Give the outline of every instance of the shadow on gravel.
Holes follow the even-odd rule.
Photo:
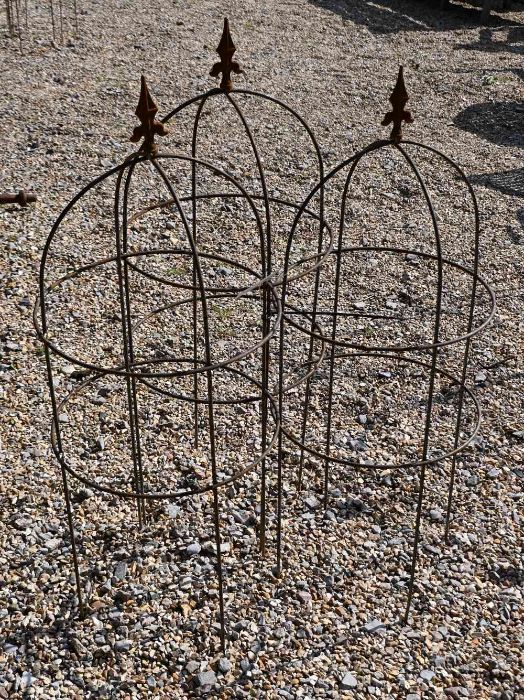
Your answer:
[[[446,9],[441,9],[439,0],[308,0],[313,4],[332,12],[338,13],[344,20],[366,26],[372,33],[385,34],[401,31],[441,31],[462,30],[468,27],[479,27],[480,21],[480,8],[464,4],[450,3]],[[492,15],[490,22],[498,27],[522,27],[498,15]]]
[[[469,178],[473,184],[479,184],[499,191],[505,194],[524,198],[524,167],[517,169],[501,172],[474,175]]]
[[[487,102],[469,106],[458,114],[454,120],[455,126],[500,146],[524,147],[524,102]]]
[[[504,39],[497,39],[493,30],[488,28],[483,28],[479,33],[478,40],[469,44],[459,44],[455,46],[456,49],[473,50],[495,53],[503,52],[524,55],[524,25],[514,26],[509,29]]]

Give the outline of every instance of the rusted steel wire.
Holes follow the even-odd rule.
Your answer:
[[[4,194],[0,195],[0,204],[17,204],[22,207],[26,207],[29,203],[33,203],[37,201],[36,195],[32,193],[28,193],[24,190],[20,190],[17,194]]]
[[[382,125],[393,124],[390,138],[374,142],[325,173],[320,147],[308,123],[285,102],[260,92],[233,87],[232,76],[241,72],[226,18],[211,76],[221,76],[221,85],[182,103],[157,120],[157,107],[142,75],[139,102],[135,113],[140,122],[130,140],[140,145],[135,153],[85,186],[64,208],[52,228],[43,250],[34,323],[45,353],[52,410],[52,447],[62,473],[79,607],[84,606],[69,484],[71,477],[97,491],[135,501],[139,526],[148,521],[147,503],[209,493],[212,500],[218,582],[221,647],[225,647],[224,575],[221,557],[221,489],[258,469],[260,473],[260,550],[266,555],[268,536],[268,511],[273,495],[276,509],[275,540],[277,572],[283,568],[285,441],[300,450],[296,489],[303,488],[305,454],[321,461],[324,505],[328,506],[332,469],[337,464],[354,470],[416,469],[419,483],[405,620],[411,608],[417,565],[426,469],[449,460],[451,467],[447,496],[446,541],[449,535],[457,456],[474,440],[480,426],[480,406],[467,382],[471,341],[487,326],[495,310],[494,293],[479,271],[479,216],[475,195],[464,173],[453,161],[428,145],[403,139],[401,124],[412,121],[401,67],[390,101],[392,106]],[[425,380],[424,420],[421,426],[421,448],[416,457],[393,464],[342,458],[333,451],[333,417],[334,389],[338,363],[381,359],[416,368]],[[362,252],[414,255],[437,266],[432,331],[417,342],[364,343],[339,331],[342,318],[402,320],[396,316],[341,309],[340,292],[347,262]],[[391,153],[392,148],[417,182],[432,223],[433,252],[421,251],[417,246],[349,245],[346,216],[352,197],[355,172],[365,166],[368,157]],[[131,472],[125,485],[87,475],[74,463],[58,416],[92,388],[102,376],[120,378],[124,384]],[[152,488],[147,480],[139,388],[155,395],[192,405],[191,430],[194,450],[204,450],[209,473],[205,482],[180,488]],[[54,299],[65,299],[69,281],[105,270],[113,270],[118,291],[121,352],[116,359],[101,361],[83,356],[84,347],[63,350],[50,308]],[[260,101],[281,110],[307,138],[315,157],[314,185],[303,201],[291,201],[270,191],[252,125],[242,107],[242,100]],[[79,266],[48,282],[48,268],[59,243],[59,233],[76,207],[100,185],[106,186],[115,179],[113,198],[113,249],[109,255]],[[437,213],[428,186],[415,161],[419,151],[452,168],[467,191],[474,215],[474,259],[471,267],[443,256]],[[228,127],[246,135],[257,176],[258,189],[242,184],[238,178],[198,154],[203,113],[219,102],[232,111]],[[243,465],[226,476],[220,473],[216,418],[221,406],[259,406],[260,445]],[[242,222],[249,220],[255,231],[252,249],[229,257],[207,250],[199,229],[203,203],[242,202]],[[210,330],[213,305],[242,302],[254,305],[260,329],[256,339],[220,358]],[[138,331],[168,311],[178,312],[189,309],[191,351],[182,355],[164,349],[145,360],[137,350]],[[444,277],[449,270],[462,272],[471,284],[466,330],[452,338],[441,336]],[[455,416],[453,446],[436,454],[431,445],[436,384],[440,376],[457,386],[458,404]],[[178,219],[186,243],[173,246],[141,245],[137,251],[130,244],[130,228],[165,208]],[[190,155],[161,150],[166,141],[156,142],[174,117],[191,119]],[[53,378],[52,358],[62,358],[86,374],[85,381],[60,399]],[[319,444],[311,444],[308,435],[315,390],[324,392],[326,431]],[[274,212],[279,206],[291,214],[282,266],[275,265]],[[157,199],[133,211],[131,190],[140,184],[144,165],[156,182]],[[137,304],[142,299],[131,283],[138,278],[163,289],[154,309],[138,313]],[[304,220],[314,224],[314,243],[298,260],[291,260],[293,244]],[[188,262],[190,279],[171,276],[147,265],[154,258]],[[337,194],[339,220],[327,222],[325,212],[325,191],[340,174],[345,182]],[[455,374],[442,364],[442,350],[464,344],[460,373]],[[241,273],[244,281],[211,281],[203,274],[212,263],[219,263],[231,274]],[[286,345],[286,334],[296,330],[307,346],[307,360],[299,362]],[[216,387],[220,377],[248,384],[240,394],[218,394]],[[329,265],[334,268],[334,298],[324,299],[320,290]],[[478,289],[486,293],[491,307],[482,319],[476,316]],[[267,458],[276,452],[276,476],[271,494]],[[465,401],[473,409],[473,424],[465,431],[463,415]],[[293,296],[298,284],[308,286],[313,298],[301,294],[297,303]],[[189,193],[179,190],[178,175],[185,171]],[[216,189],[208,189],[206,173],[224,183]],[[299,401],[299,421],[289,419],[293,402]],[[175,301],[167,295],[174,290],[184,295]],[[321,366],[328,381],[317,382]],[[187,117],[189,107],[197,109],[194,117]]]
[[[66,2],[62,0],[49,0],[46,10],[49,14],[52,38],[53,42],[64,44],[67,39],[68,29],[73,28],[73,35],[78,38],[79,32],[79,13],[77,0],[70,0]],[[28,0],[4,0],[7,27],[10,38],[18,38],[21,50],[24,42],[30,35],[33,26],[31,19],[33,12]]]
[[[320,459],[324,468],[324,505],[328,505],[331,466],[337,463],[349,467],[371,470],[419,468],[419,484],[409,587],[404,620],[407,620],[412,604],[420,535],[426,468],[431,465],[451,460],[450,480],[448,486],[445,537],[447,543],[449,536],[457,456],[473,441],[478,432],[481,417],[479,404],[466,384],[471,342],[490,322],[495,312],[495,297],[490,285],[479,275],[479,212],[474,192],[464,172],[449,158],[436,149],[414,141],[403,141],[401,126],[403,121],[412,122],[411,114],[404,109],[408,98],[401,68],[390,100],[394,109],[386,115],[382,125],[394,124],[389,140],[376,142],[336,166],[323,180],[324,187],[338,174],[349,169],[340,198],[341,204],[338,237],[332,251],[336,264],[333,306],[322,313],[331,320],[331,332],[321,334],[297,322],[297,309],[291,315],[287,310],[287,297],[289,284],[287,280],[288,260],[295,232],[295,222],[291,228],[286,253],[282,286],[280,292],[284,315],[281,322],[280,337],[282,342],[286,324],[290,323],[312,337],[320,339],[329,346],[329,376],[327,384],[327,425],[323,449],[314,449],[305,441],[310,396],[306,394],[302,412],[302,431],[300,437],[296,436],[287,424],[283,393],[279,390],[279,413],[282,423],[279,447],[280,474],[283,460],[282,436],[285,436],[301,449],[301,456],[297,487],[301,489],[303,457],[304,451]],[[422,449],[418,459],[394,464],[383,464],[338,458],[331,454],[333,391],[336,361],[344,357],[385,357],[391,360],[416,364],[427,371],[427,390],[426,413],[422,435]],[[425,341],[399,345],[364,345],[338,334],[338,321],[344,314],[339,311],[339,294],[345,257],[357,251],[380,252],[399,252],[433,260],[437,263],[438,274],[435,289],[435,316],[432,333]],[[354,173],[369,154],[376,154],[392,148],[398,152],[418,183],[432,222],[435,253],[429,254],[415,247],[408,249],[371,245],[352,247],[346,244],[346,214]],[[445,258],[442,253],[440,228],[430,192],[413,158],[405,148],[413,147],[429,153],[454,170],[468,193],[474,215],[474,245],[473,264],[471,268]],[[443,282],[445,267],[460,269],[472,279],[466,333],[445,340],[441,339]],[[433,427],[432,410],[435,399],[435,382],[438,375],[447,377],[459,388],[452,450],[441,452],[436,456],[430,454],[430,434]],[[455,377],[439,365],[439,353],[443,348],[464,343],[461,372]],[[465,438],[461,438],[464,402],[466,397],[473,403],[476,416],[473,427]],[[479,285],[488,293],[490,307],[483,321],[475,325],[475,312]],[[310,316],[314,308],[318,317],[318,294],[316,290],[312,306],[302,310]],[[424,362],[411,355],[422,352],[430,353],[430,362]],[[303,202],[304,209],[320,187],[320,183]],[[355,312],[352,316],[365,318],[365,313]],[[282,357],[279,366],[282,373]]]

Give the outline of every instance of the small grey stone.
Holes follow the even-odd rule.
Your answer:
[[[197,676],[197,681],[199,686],[202,687],[208,685],[214,685],[218,682],[214,671],[209,670],[199,673]]]
[[[86,500],[93,497],[94,493],[91,489],[87,488],[82,488],[77,492],[75,500],[79,503],[83,503]]]
[[[185,668],[188,673],[193,674],[200,669],[200,663],[195,660],[191,660],[186,664]]]
[[[156,687],[156,681],[154,677],[153,676],[149,676],[147,679],[147,683],[148,687],[152,689]]]
[[[420,676],[423,680],[430,681],[435,676],[435,672],[429,669],[425,669],[420,672]]]
[[[420,695],[417,693],[411,693],[406,696],[406,700],[421,700]]]
[[[232,666],[231,662],[226,658],[221,658],[218,663],[218,667],[219,671],[223,673],[227,673],[231,670]]]
[[[359,438],[360,439],[354,439],[350,440],[350,445],[352,449],[358,452],[362,452],[366,450],[367,446],[365,441]]]
[[[22,673],[21,680],[20,679],[19,689],[23,691],[30,687],[33,683],[34,678],[30,672],[26,671]]]
[[[238,523],[245,526],[252,522],[252,514],[248,511],[242,510],[240,511],[234,511],[233,514],[234,521]]]
[[[307,604],[310,603],[312,598],[310,593],[306,591],[298,591],[297,596],[297,597],[303,604]]]
[[[479,480],[478,476],[474,475],[472,475],[468,477],[466,481],[466,485],[469,487],[473,487],[478,485],[479,484]]]
[[[169,518],[176,519],[179,514],[181,510],[181,506],[174,504],[168,504],[166,507],[166,512]]]
[[[460,698],[469,696],[468,689],[461,686],[452,686],[444,689],[445,694],[455,700],[460,700]]]
[[[24,517],[15,517],[11,522],[11,523],[16,529],[20,530],[24,530],[32,525],[32,520],[28,518]]]
[[[198,555],[201,551],[201,545],[198,543],[192,543],[187,547],[186,551],[189,556],[191,556]]]
[[[306,498],[304,502],[309,508],[313,510],[319,507],[320,506],[320,502],[316,497],[312,496]]]
[[[370,633],[374,633],[379,630],[384,629],[385,629],[385,625],[383,623],[376,619],[374,619],[364,625],[364,629],[365,631]]]
[[[103,436],[99,436],[96,440],[95,444],[96,446],[97,451],[103,451],[105,448],[105,440]]]
[[[131,648],[131,641],[129,640],[119,640],[115,642],[114,646],[114,650],[118,652],[122,652],[127,651]]]
[[[431,509],[429,514],[431,519],[432,520],[436,522],[442,522],[444,518],[443,513],[439,508],[433,508],[435,509]]]
[[[116,565],[114,572],[114,576],[119,580],[124,580],[126,576],[127,572],[127,563],[124,561],[119,561]]]
[[[349,689],[356,688],[358,684],[357,679],[349,672],[347,672],[342,679],[339,686],[343,689]]]
[[[501,471],[500,470],[496,468],[493,468],[489,470],[487,474],[488,478],[492,479],[496,479],[501,473]]]

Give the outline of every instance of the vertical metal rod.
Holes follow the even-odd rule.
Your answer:
[[[324,193],[323,162],[313,137],[313,142],[317,149],[317,154],[319,158],[319,171],[320,185],[319,194],[320,198],[319,215],[319,229],[317,253],[320,257],[323,247],[324,205]],[[305,444],[309,411],[309,407],[311,388],[311,383],[313,379],[313,374],[307,378],[306,383],[302,418],[301,445]],[[312,317],[311,332],[313,332],[315,326],[317,314],[321,270],[319,266],[315,273],[315,278]],[[300,451],[299,465],[297,483],[297,490],[300,494],[302,488],[303,471],[305,451],[303,446]],[[312,362],[314,347],[314,338],[310,337],[308,356],[308,363]]]
[[[284,367],[283,361],[284,355],[284,338],[285,324],[284,317],[287,281],[286,283],[286,277],[287,269],[285,269],[283,278],[282,289],[282,307],[283,311],[280,323],[279,342],[278,387],[278,412],[281,426],[279,430],[278,437],[277,474],[277,500],[276,517],[277,521],[276,528],[276,575],[280,577],[282,570],[282,533],[283,467],[283,432],[282,427],[284,423],[283,411]]]
[[[141,436],[139,412],[138,408],[137,381],[135,376],[131,376],[131,388],[133,408],[132,413],[134,424],[135,438],[135,442],[137,450],[137,459],[139,486],[139,491],[142,497],[139,500],[142,513],[142,522],[146,523],[147,519],[146,506],[147,501],[143,498],[144,490],[144,475],[141,442]],[[131,309],[130,294],[129,268],[127,255],[123,260],[124,286],[128,344],[130,364],[134,366],[135,358],[134,351],[132,315]],[[122,239],[124,255],[128,253],[128,203],[129,189],[134,168],[129,170],[125,183],[122,214],[123,220],[123,237]]]
[[[328,502],[329,480],[329,460],[331,441],[332,418],[333,388],[336,336],[338,313],[339,292],[341,265],[341,255],[343,224],[342,222],[339,237],[337,250],[335,252],[336,258],[335,290],[332,323],[331,342],[329,368],[328,401],[327,410],[326,441],[324,467],[324,473],[323,494],[324,508],[327,509]]]
[[[56,25],[54,11],[53,0],[49,0],[50,10],[51,19],[52,25],[53,40],[56,44]]]
[[[61,460],[61,466],[62,480],[66,505],[66,511],[72,551],[73,567],[76,585],[79,609],[79,615],[82,620],[85,614],[81,582],[75,534],[72,505],[70,495],[66,468]],[[44,345],[49,390],[51,399],[53,420],[58,449],[63,459],[63,450],[61,436],[59,419],[50,354],[48,346]],[[47,325],[44,307],[45,303],[43,277],[41,277],[40,292],[40,299],[42,314],[42,330],[43,334],[47,333]]]
[[[193,331],[193,354],[194,362],[193,367],[195,371],[198,366],[198,313],[197,276],[194,261],[192,258],[192,284],[193,288],[192,295]],[[197,224],[196,171],[196,160],[192,160],[191,163],[191,192],[192,214],[192,233],[195,244],[197,241]],[[193,406],[194,416],[194,433],[195,449],[199,448],[199,415],[198,390],[199,377],[196,370],[193,375],[193,392],[194,402]],[[192,158],[196,159],[197,153],[197,145],[198,129],[203,110],[207,97],[204,97],[201,101],[198,106],[193,125],[191,152]]]
[[[271,212],[269,198],[264,169],[252,131],[242,111],[230,94],[226,92],[226,97],[235,110],[241,121],[251,146],[258,170],[262,192],[266,224],[265,239],[261,238],[260,243],[261,274],[264,279],[272,272],[272,245]],[[269,346],[265,343],[262,349],[261,374],[262,393],[261,414],[262,441],[263,447],[267,440],[268,398],[270,362]],[[267,461],[265,455],[261,464],[260,535],[259,544],[262,557],[266,552],[267,504],[266,492],[267,488]],[[270,301],[269,290],[266,286],[263,291],[262,310],[262,338],[266,335],[270,326]]]
[[[437,345],[439,341],[441,318],[443,282],[443,267],[440,234],[436,215],[431,198],[420,172],[406,151],[398,144],[393,145],[401,153],[414,173],[422,191],[430,212],[435,239],[438,266],[437,275],[437,296],[436,301],[432,356],[428,389],[428,395],[422,456],[424,462],[428,459],[429,443],[434,395],[434,390],[437,367],[438,353]],[[418,496],[410,579],[409,583],[407,603],[403,621],[407,624],[413,596],[418,554],[426,468],[426,464],[422,463],[419,478],[419,492]]]
[[[135,442],[137,450],[137,457],[139,488],[140,493],[143,497],[144,491],[144,475],[141,440],[140,420],[138,406],[137,381],[135,376],[131,376],[131,384],[133,408],[132,414],[134,423],[135,438]],[[128,343],[130,363],[134,367],[135,358],[134,351],[132,315],[131,309],[129,271],[128,258],[124,257],[123,261],[124,287]],[[128,238],[127,234],[128,230],[127,224],[128,218],[127,214],[128,208],[128,195],[132,171],[129,171],[124,188],[123,213],[123,251],[126,255],[128,251]],[[147,520],[146,505],[147,501],[142,497],[139,501],[142,512],[142,522],[146,524]]]
[[[343,244],[345,229],[345,219],[347,200],[349,189],[354,172],[361,160],[361,156],[357,156],[351,164],[344,186],[341,199],[339,231],[337,247],[334,251],[336,256],[335,287],[332,322],[331,343],[329,371],[328,398],[325,454],[326,458],[324,462],[324,477],[323,492],[324,508],[327,508],[328,502],[329,480],[329,459],[331,443],[332,417],[333,389],[334,366],[335,356],[337,321],[338,323],[338,308],[340,287],[341,265],[341,252]]]
[[[217,572],[219,595],[220,635],[222,652],[225,652],[225,616],[223,575],[221,541],[220,516],[218,494],[218,481],[216,451],[216,436],[214,414],[213,372],[209,368],[206,372],[207,381],[208,413],[210,444],[211,467],[212,471],[215,540],[217,552]],[[179,200],[173,186],[159,162],[157,158],[152,158],[151,162],[163,180],[178,210],[184,226],[192,252],[200,290],[200,299],[202,307],[202,319],[204,334],[206,365],[211,366],[212,360],[207,302],[207,296],[197,247]]]
[[[265,451],[267,442],[268,410],[268,402],[267,397],[269,374],[269,341],[262,347],[262,378],[261,421],[261,430],[262,450]],[[262,460],[261,481],[261,489],[260,504],[261,508],[260,531],[260,552],[264,558],[266,554],[266,510],[267,506],[266,499],[267,484],[266,465],[266,460]],[[262,334],[265,338],[269,331],[270,313],[270,305],[269,290],[266,285],[263,290]]]
[[[137,509],[139,528],[144,524],[143,508],[140,496],[141,488],[139,469],[139,461],[140,447],[137,441],[137,437],[134,411],[135,407],[134,396],[136,389],[133,385],[131,375],[132,363],[129,342],[129,327],[127,321],[128,305],[127,307],[126,281],[122,256],[124,251],[125,245],[121,238],[120,209],[120,192],[121,184],[124,174],[124,170],[120,170],[115,189],[114,211],[115,219],[116,245],[116,258],[119,289],[124,363],[126,371],[127,400],[129,417],[131,440],[131,451],[133,463],[134,488],[137,494]],[[125,186],[129,187],[130,177],[136,163],[130,162],[128,175]],[[123,215],[124,228],[126,228],[127,214]]]
[[[64,44],[63,20],[63,0],[59,0],[59,11],[60,27],[61,43]]]

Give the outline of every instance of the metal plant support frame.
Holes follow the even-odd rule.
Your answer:
[[[383,121],[394,125],[390,139],[374,143],[325,174],[320,148],[310,127],[299,114],[279,99],[252,90],[232,88],[231,74],[243,72],[233,58],[235,51],[226,19],[218,51],[221,60],[212,67],[211,76],[223,75],[221,85],[182,103],[160,120],[156,119],[157,109],[143,77],[136,115],[140,122],[130,140],[140,144],[137,152],[84,187],[65,207],[52,228],[43,251],[34,323],[44,347],[53,417],[51,435],[52,448],[61,468],[80,614],[85,611],[69,483],[71,477],[97,491],[136,502],[139,527],[148,520],[146,504],[154,500],[171,500],[208,492],[212,494],[218,586],[221,647],[225,647],[225,614],[220,522],[220,488],[260,469],[260,505],[259,544],[262,556],[266,555],[269,478],[267,456],[276,447],[276,559],[278,572],[282,570],[284,457],[284,439],[300,449],[297,485],[301,490],[305,454],[319,458],[324,464],[324,502],[327,506],[331,465],[338,463],[361,469],[359,462],[338,459],[330,454],[333,386],[337,358],[384,357],[413,364],[428,372],[428,401],[422,451],[419,460],[397,464],[396,468],[419,468],[419,490],[406,618],[409,613],[415,578],[426,467],[447,459],[452,459],[447,506],[446,535],[448,539],[457,455],[472,442],[480,421],[480,406],[466,383],[471,339],[485,327],[494,313],[494,294],[478,272],[479,219],[474,193],[462,170],[440,152],[416,142],[402,140],[402,122],[413,120],[405,108],[407,97],[401,72],[391,99],[393,109]],[[414,253],[438,263],[436,314],[432,338],[421,344],[401,346],[366,346],[337,337],[337,326],[340,316],[338,292],[344,256],[363,250]],[[418,180],[433,222],[436,254],[416,250],[373,246],[353,247],[345,245],[345,215],[353,174],[366,155],[388,148],[396,148]],[[87,477],[70,462],[63,441],[59,416],[70,400],[78,397],[105,375],[124,379],[133,485],[124,489]],[[60,347],[60,342],[51,338],[47,306],[49,295],[80,275],[94,272],[106,265],[115,265],[121,317],[122,360],[110,365],[86,360]],[[194,449],[207,449],[212,478],[195,488],[149,490],[145,482],[138,387],[157,395],[192,404]],[[272,103],[293,119],[306,136],[316,158],[314,186],[303,202],[293,202],[271,194],[253,130],[235,96]],[[78,267],[50,283],[45,280],[52,242],[74,206],[93,190],[115,176],[114,201],[114,253]],[[429,191],[405,147],[423,148],[453,167],[468,188],[475,216],[475,253],[473,269],[442,257],[439,229]],[[261,191],[251,192],[226,171],[198,156],[202,114],[212,100],[223,100],[232,109],[249,143]],[[199,204],[204,201],[241,199],[255,225],[258,237],[248,264],[207,251],[199,241]],[[218,476],[215,425],[216,406],[260,403],[261,450],[251,461],[224,479]],[[209,304],[246,299],[257,305],[261,329],[259,341],[218,362],[211,339]],[[192,355],[181,357],[166,354],[146,360],[138,359],[134,343],[137,330],[155,315],[187,304],[191,312]],[[440,337],[443,268],[446,264],[471,276],[472,286],[467,332],[460,337],[443,341]],[[428,453],[435,379],[439,374],[458,383],[459,399],[453,450],[434,459]],[[129,229],[150,211],[171,207],[181,224],[188,247],[129,249]],[[313,379],[327,356],[329,370],[327,427],[324,450],[314,450],[306,442]],[[188,296],[175,302],[166,302],[139,318],[134,311],[130,280],[132,274],[159,284],[164,288],[185,291]],[[190,155],[160,151],[155,137],[167,135],[170,122],[194,104],[197,108],[192,124]],[[131,213],[130,192],[141,165],[148,164],[166,198]],[[273,206],[283,206],[294,212],[281,271],[273,263]],[[63,358],[86,373],[86,379],[59,402],[53,379],[52,357]],[[302,376],[289,379],[284,364],[286,330],[302,333],[308,348],[307,361],[296,366]],[[349,171],[340,198],[340,219],[337,234],[325,219],[324,199],[326,186],[348,167]],[[191,260],[191,283],[146,269],[145,263],[151,256]],[[224,263],[248,276],[250,284],[209,285],[202,272],[210,262]],[[291,263],[291,251],[300,224],[306,217],[317,224],[318,235],[313,250]],[[464,341],[466,345],[459,379],[437,365],[439,349]],[[252,389],[240,397],[218,397],[214,387],[215,378],[221,371],[248,382]],[[285,417],[291,389],[301,385],[305,388],[299,436],[294,434]],[[326,263],[336,260],[335,298],[331,309],[320,308],[320,286]],[[190,168],[190,195],[180,194],[163,164]],[[289,297],[295,282],[310,282],[314,300],[308,309],[293,304]],[[474,328],[474,316],[478,284],[486,290],[493,304],[487,318]],[[476,410],[476,423],[470,435],[461,441],[463,402],[467,396]],[[198,172],[203,169],[228,184],[227,191],[202,191]],[[254,378],[237,365],[248,357],[260,363],[260,375]],[[193,391],[181,391],[175,383],[190,377]],[[277,367],[271,368],[270,343],[278,349]],[[207,441],[202,440],[201,416],[207,416]],[[199,357],[199,327],[204,335],[204,357]],[[414,352],[430,353],[429,363],[409,354]],[[392,465],[368,464],[365,469],[390,469]],[[271,369],[277,372],[276,386],[270,387]],[[158,381],[167,380],[176,386],[167,388]],[[186,216],[184,205],[189,205],[191,216]]]
[[[332,309],[320,312],[331,320],[331,332],[320,334],[296,322],[301,310],[287,311],[287,298],[289,282],[286,278],[287,264],[296,225],[291,228],[286,254],[282,286],[280,292],[283,314],[280,327],[281,341],[286,323],[329,345],[329,374],[327,404],[327,426],[323,451],[314,450],[306,444],[305,437],[309,414],[310,394],[306,392],[302,413],[302,429],[300,438],[293,434],[287,424],[283,391],[278,392],[279,410],[282,426],[279,438],[279,463],[283,462],[282,440],[284,436],[301,449],[297,483],[298,490],[302,489],[302,475],[304,455],[308,453],[322,461],[324,466],[324,508],[328,504],[330,476],[330,467],[338,463],[349,467],[365,469],[419,469],[419,484],[409,585],[404,621],[407,621],[412,603],[417,563],[426,472],[426,468],[450,459],[451,465],[446,506],[445,541],[449,541],[457,456],[471,444],[478,432],[481,418],[480,406],[466,383],[472,339],[489,324],[495,312],[495,295],[488,283],[479,275],[479,214],[475,194],[465,174],[455,162],[436,149],[415,141],[403,140],[402,122],[413,123],[412,115],[404,109],[408,99],[404,84],[403,71],[400,67],[396,85],[391,96],[392,109],[381,124],[393,124],[390,139],[376,142],[336,166],[310,194],[303,203],[304,208],[319,187],[324,187],[338,174],[350,168],[342,191],[337,241],[332,251],[336,264],[334,288],[335,292]],[[333,389],[336,360],[346,357],[387,358],[391,360],[412,363],[428,371],[427,405],[420,459],[396,464],[365,463],[333,457],[330,453],[332,434]],[[393,252],[412,255],[436,261],[438,270],[436,290],[435,313],[432,337],[423,342],[396,346],[364,345],[337,337],[337,321],[344,315],[339,310],[339,295],[343,255],[357,251],[380,252]],[[423,194],[426,205],[431,217],[436,254],[429,254],[415,248],[398,248],[368,245],[357,247],[345,246],[346,212],[352,178],[357,168],[367,155],[392,147],[401,155],[407,167],[414,175]],[[406,146],[421,149],[440,159],[454,170],[467,190],[474,215],[474,259],[472,269],[446,258],[442,254],[440,229],[431,196],[424,179],[412,158],[406,150]],[[445,340],[441,339],[443,276],[444,264],[470,275],[471,283],[467,329],[462,335]],[[453,449],[434,457],[430,456],[429,451],[436,378],[440,373],[459,387],[453,444]],[[439,367],[439,350],[462,342],[465,344],[460,375],[456,377]],[[461,432],[465,397],[469,397],[474,406],[476,415],[475,423],[469,435],[461,441]],[[483,322],[473,325],[479,285],[489,295],[490,308]],[[315,289],[312,307],[301,311],[309,318],[318,317],[319,292]],[[423,352],[430,353],[430,363],[425,363],[409,354]],[[366,316],[357,312],[350,314],[356,318]]]

